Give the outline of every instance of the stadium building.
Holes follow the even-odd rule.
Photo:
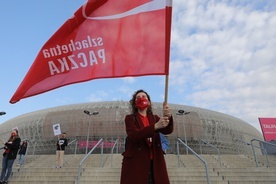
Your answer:
[[[29,142],[28,154],[55,154],[56,144],[58,137],[54,135],[53,126],[59,124],[62,132],[66,132],[68,140],[71,144],[66,148],[66,153],[72,153],[81,154],[85,153],[95,145],[99,139],[103,138],[103,147],[104,153],[110,153],[111,148],[115,145],[117,153],[123,152],[125,139],[126,135],[124,121],[125,116],[130,113],[129,102],[123,101],[109,101],[107,102],[98,102],[86,103],[62,106],[50,108],[33,112],[16,117],[0,125],[0,133],[2,138],[8,139],[13,128],[18,128],[21,139],[27,139]],[[170,143],[170,147],[166,153],[177,153],[177,139],[179,138],[198,153],[207,154],[212,154],[217,152],[211,147],[207,145],[210,144],[219,149],[221,154],[252,154],[252,148],[246,144],[255,138],[263,140],[261,133],[255,128],[246,122],[232,116],[225,114],[205,109],[183,105],[173,104],[169,104],[172,110],[174,121],[174,131],[171,135],[166,136]],[[153,103],[153,113],[162,116],[162,103]],[[180,148],[180,152],[185,152],[184,146]],[[85,110],[89,111],[91,115],[84,113]],[[179,113],[179,110],[184,110],[184,113]],[[90,144],[87,145],[87,139]]]

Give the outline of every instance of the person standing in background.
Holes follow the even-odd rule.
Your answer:
[[[9,178],[12,172],[12,167],[17,155],[20,145],[21,140],[18,134],[18,130],[16,129],[15,128],[12,132],[10,137],[7,142],[2,142],[5,146],[5,152],[3,153],[2,166],[2,170],[0,180],[0,184],[7,184]]]
[[[22,144],[21,143],[19,150],[20,148],[19,154],[18,152],[19,156],[18,164],[21,165],[24,163],[25,157],[25,156],[27,149],[28,144],[26,140],[24,140]]]
[[[62,137],[58,140],[56,146],[57,146],[56,153],[56,168],[61,168],[63,165],[63,160],[65,148],[68,145],[68,141],[66,137],[66,133],[64,133],[66,132],[62,133]]]

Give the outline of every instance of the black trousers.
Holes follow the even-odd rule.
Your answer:
[[[148,184],[154,184],[155,183],[154,180],[153,167],[153,160],[151,160],[150,165],[149,176],[148,180]]]

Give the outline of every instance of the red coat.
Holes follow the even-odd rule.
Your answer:
[[[136,119],[135,121],[132,114],[125,117],[125,123],[128,139],[125,152],[122,153],[123,157],[122,167],[121,174],[121,184],[147,184],[149,175],[150,165],[150,148],[147,142],[147,138],[152,137],[153,164],[153,168],[155,184],[170,184],[169,180],[165,161],[161,144],[159,133],[160,132],[166,135],[172,133],[173,129],[173,120],[171,117],[169,125],[165,128],[154,131],[154,124],[159,121],[160,118],[156,115],[148,114],[149,126],[145,128],[142,121],[140,118],[139,114],[135,114]]]

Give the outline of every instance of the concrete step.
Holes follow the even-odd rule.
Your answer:
[[[266,166],[256,167],[253,157],[242,155],[225,155],[221,156],[222,166],[221,168],[219,164],[217,155],[201,155],[206,161],[208,165],[208,170],[211,184],[272,184],[276,184],[276,180],[275,176],[276,171],[276,167],[267,168]],[[84,155],[66,155],[64,167],[56,169],[55,166],[55,155],[41,155],[28,158],[25,165],[18,172],[17,167],[13,166],[13,175],[11,176],[9,184],[49,184],[53,183],[62,184],[74,184],[78,174],[78,166]],[[97,155],[91,155],[82,166],[81,184],[102,184],[118,184],[120,180],[122,158],[121,154],[117,154],[113,155],[113,168],[111,168],[111,158],[110,154],[103,155],[103,167],[100,167],[100,161],[101,157],[98,153]],[[199,159],[193,155],[180,155],[181,167],[178,167],[178,156],[169,154],[165,156],[169,178],[171,184],[207,184],[205,167]],[[272,161],[276,157],[270,157]]]
[[[276,169],[274,168],[263,168],[257,167],[259,168],[253,167],[240,167],[238,168],[215,168],[214,171],[223,172],[227,172],[242,173],[261,173],[272,172],[276,172]]]
[[[25,168],[20,168],[20,171],[18,172],[63,172],[61,173],[66,172],[76,172],[78,171],[78,167],[66,167],[58,168],[50,167],[52,168],[46,167],[23,167]],[[12,168],[17,172],[18,170],[16,168]]]
[[[237,181],[228,181],[228,184],[275,184],[276,182],[274,181],[260,180],[261,181],[249,180],[245,181],[239,180],[235,180]]]
[[[257,175],[257,177],[260,176],[260,177],[263,176],[275,176],[275,172],[264,172],[266,171],[262,172],[232,172],[234,171],[230,172],[225,172],[225,171],[223,172],[218,172],[217,174],[220,176],[252,176],[252,175],[256,177]]]
[[[107,175],[102,176],[94,175],[90,176],[84,175],[81,176],[81,181],[119,181],[120,179],[120,175],[115,176]],[[197,181],[206,180],[206,176],[172,176],[174,177],[169,176],[171,182],[172,181],[179,181],[183,180],[192,181]],[[211,181],[221,181],[223,180],[222,177],[215,176],[211,176],[209,177]]]
[[[170,181],[170,184],[205,184],[207,183],[205,179],[205,181],[186,181],[180,180],[182,181]],[[117,184],[120,182],[116,181],[81,181],[81,184]],[[212,181],[212,184],[229,184],[225,181]]]
[[[77,177],[78,176],[47,176],[35,175],[29,176],[21,175],[19,176],[10,178],[10,181],[75,181]]]
[[[250,175],[252,176],[222,176],[223,180],[234,181],[239,181],[237,180],[244,181],[274,181],[276,184],[276,176],[254,176]]]
[[[41,177],[45,176],[50,177],[65,176],[69,176],[67,177],[73,176],[77,176],[77,171],[71,172],[45,172],[41,171],[39,172],[15,172],[13,173],[13,177],[28,176],[28,177],[31,176],[43,176]]]
[[[31,181],[12,181],[12,180],[7,183],[9,184],[75,184],[75,181],[66,180],[64,181],[57,180],[47,181],[48,180],[44,181],[37,180]]]

